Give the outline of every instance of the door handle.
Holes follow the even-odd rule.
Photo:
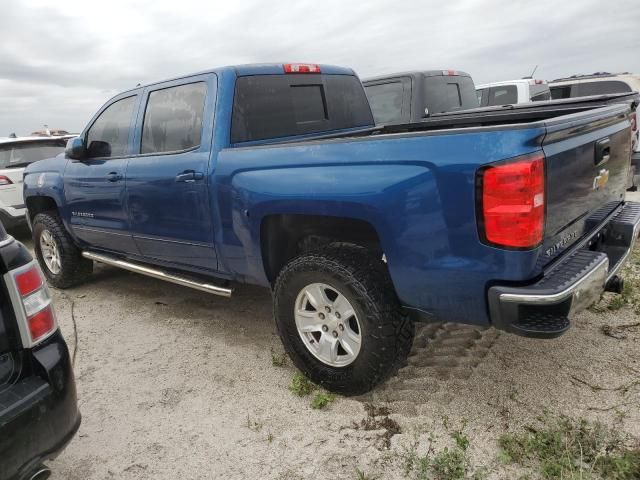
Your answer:
[[[175,182],[187,182],[189,183],[194,182],[197,180],[201,180],[204,178],[204,174],[201,172],[197,172],[193,170],[186,170],[175,177]]]
[[[607,162],[610,158],[611,151],[610,144],[610,140],[609,137],[598,140],[595,144],[595,165],[598,166],[603,164]]]
[[[116,172],[110,172],[110,173],[106,175],[106,179],[111,182],[116,182],[122,179],[123,178],[122,175]]]

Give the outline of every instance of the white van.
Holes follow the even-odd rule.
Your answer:
[[[497,106],[501,105],[526,103],[551,99],[551,95],[547,81],[536,79],[519,79],[517,80],[495,82],[476,86],[476,93],[480,107],[489,106]]]

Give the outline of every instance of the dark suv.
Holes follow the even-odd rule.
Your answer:
[[[0,284],[0,480],[44,479],[48,474],[48,469],[41,462],[56,456],[74,436],[80,424],[80,414],[77,407],[76,391],[69,352],[57,324],[50,296],[40,268],[23,245],[7,234],[0,224],[0,266],[2,277]]]

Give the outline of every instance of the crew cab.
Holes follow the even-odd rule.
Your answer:
[[[458,70],[439,70],[417,71],[398,73],[375,77],[363,80],[363,84],[372,109],[373,116],[377,124],[386,124],[416,122],[428,117],[432,114],[475,108],[479,106],[476,100],[474,82],[469,74]]]
[[[228,297],[237,284],[249,283],[272,288],[275,320],[283,345],[297,367],[316,382],[333,391],[349,394],[365,393],[402,366],[411,348],[415,320],[448,321],[495,327],[521,335],[550,338],[566,332],[574,315],[606,290],[620,290],[622,281],[615,275],[632,248],[640,222],[640,205],[624,201],[630,155],[629,106],[555,106],[520,115],[516,109],[507,120],[480,112],[399,125],[376,127],[362,84],[351,69],[317,64],[269,64],[226,67],[139,87],[117,95],[100,108],[79,137],[69,141],[65,155],[31,164],[24,173],[25,196],[38,259],[50,283],[59,288],[70,287],[88,278],[95,261]]]
[[[25,479],[42,480],[48,476],[49,470],[42,463],[56,456],[73,437],[80,424],[80,416],[77,406],[75,385],[68,349],[58,327],[45,279],[37,263],[22,244],[7,234],[0,224],[0,268],[1,272],[0,289],[0,480],[21,480]]]

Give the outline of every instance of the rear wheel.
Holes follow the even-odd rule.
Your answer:
[[[90,275],[93,269],[93,262],[82,257],[80,249],[76,247],[57,214],[52,212],[44,212],[36,215],[33,222],[33,236],[35,253],[41,268],[51,285],[57,288],[67,288],[82,282]]]
[[[347,395],[364,394],[390,375],[405,362],[412,344],[414,331],[413,323],[402,313],[385,264],[363,248],[352,245],[334,244],[319,251],[306,253],[294,259],[282,269],[274,289],[274,316],[285,349],[297,367],[313,381],[332,391]]]

